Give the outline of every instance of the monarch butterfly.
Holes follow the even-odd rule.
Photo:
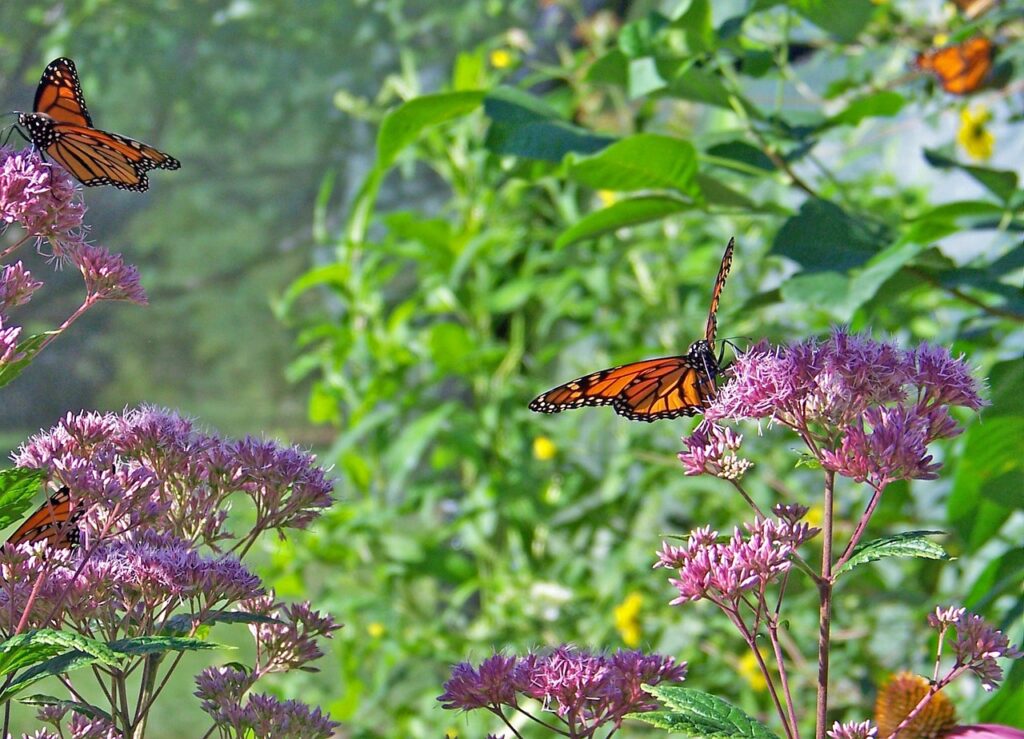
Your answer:
[[[975,91],[982,85],[992,66],[993,54],[993,43],[985,36],[976,36],[960,44],[950,46],[920,54],[916,58],[915,65],[918,69],[931,72],[936,76],[944,89],[953,94],[964,95]]]
[[[61,548],[70,548],[78,545],[79,537],[77,522],[82,516],[83,512],[72,507],[69,489],[65,486],[58,490],[31,515],[18,528],[7,540],[7,544],[16,545],[23,543],[35,543],[47,540],[52,547]]]
[[[117,188],[140,192],[147,190],[149,185],[146,172],[152,169],[178,169],[181,165],[176,159],[145,144],[126,137],[94,128],[84,98],[74,62],[67,58],[58,58],[51,62],[44,71],[35,95],[34,113],[18,113],[18,123],[27,130],[32,143],[59,163],[85,186],[112,185]]]
[[[730,239],[723,256],[713,290],[704,338],[691,344],[686,354],[645,360],[598,371],[576,379],[545,392],[530,403],[530,409],[537,412],[554,413],[584,406],[611,405],[615,412],[631,420],[650,422],[698,414],[715,395],[715,378],[720,373],[719,361],[714,354],[719,300],[732,263],[734,239]]]

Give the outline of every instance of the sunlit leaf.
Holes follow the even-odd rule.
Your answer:
[[[889,558],[920,558],[938,560],[951,559],[950,555],[939,545],[925,538],[946,533],[941,531],[909,531],[881,538],[859,545],[850,558],[833,573],[837,576],[866,563]]]

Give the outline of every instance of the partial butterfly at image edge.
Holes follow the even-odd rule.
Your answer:
[[[18,113],[18,123],[28,131],[29,138],[35,146],[60,164],[85,186],[109,185],[122,189],[139,192],[147,190],[149,186],[147,172],[153,169],[179,169],[180,162],[167,154],[139,141],[95,128],[85,102],[75,64],[71,59],[62,57],[52,61],[43,72],[34,99],[34,113]]]
[[[721,294],[731,267],[735,241],[733,237],[727,245],[714,286],[704,338],[693,343],[686,354],[638,361],[598,371],[553,388],[531,401],[529,408],[535,412],[550,413],[587,406],[611,405],[615,412],[631,420],[650,422],[699,414],[716,394],[715,379],[720,371],[719,362],[714,353],[717,328],[717,315]]]
[[[915,66],[922,71],[931,72],[939,81],[944,90],[952,94],[965,95],[977,91],[986,80],[993,64],[994,47],[990,39],[983,36],[975,36],[962,43],[931,50],[918,55],[915,60]]]
[[[78,545],[79,537],[77,522],[82,516],[82,511],[73,508],[69,489],[65,485],[54,493],[25,520],[7,539],[6,543],[14,546],[24,543],[34,544],[41,541],[48,541],[50,545],[59,548],[72,548]]]

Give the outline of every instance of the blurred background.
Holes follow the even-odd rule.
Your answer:
[[[101,304],[6,389],[0,409],[0,446],[8,451],[70,409],[117,410],[144,402],[174,407],[227,434],[269,436],[313,448],[338,477],[337,505],[304,536],[265,544],[261,568],[283,597],[309,598],[344,623],[316,673],[281,680],[280,694],[320,704],[345,725],[341,736],[483,736],[494,727],[441,710],[435,699],[454,662],[567,641],[599,648],[643,647],[690,661],[693,686],[721,693],[759,716],[770,702],[739,642],[711,611],[669,609],[666,579],[649,571],[661,537],[705,524],[727,531],[744,517],[743,504],[723,481],[684,477],[675,456],[694,419],[637,425],[600,408],[542,417],[525,409],[531,397],[553,385],[612,364],[683,351],[702,331],[712,282],[726,241],[737,236],[736,261],[719,315],[719,336],[795,341],[841,325],[910,343],[927,340],[965,353],[991,388],[988,429],[965,415],[968,432],[935,454],[947,463],[939,481],[891,487],[875,520],[878,531],[943,528],[956,562],[902,562],[868,571],[839,594],[835,719],[867,716],[878,681],[893,670],[926,668],[926,641],[907,638],[936,603],[962,602],[1021,635],[1024,516],[1020,516],[1024,314],[1019,175],[1024,155],[1020,3],[893,0],[606,1],[325,1],[27,0],[0,5],[0,109],[27,110],[45,63],[62,54],[74,58],[96,126],[148,142],[182,160],[179,172],[156,172],[145,195],[94,187],[85,193],[92,239],[140,267],[150,306]],[[669,182],[629,183],[577,163],[615,139],[646,131],[694,145],[692,170]],[[758,462],[749,484],[761,502],[816,502],[813,471],[794,468],[794,439],[750,428],[747,455]],[[973,96],[954,96],[912,66],[917,53],[981,33],[996,39],[997,63]],[[79,276],[60,272],[21,317],[30,332],[60,321],[78,304]],[[202,718],[185,670],[150,735],[187,736]],[[957,695],[964,716],[1009,722],[1024,684],[1020,671],[992,701],[967,684]],[[791,624],[798,651],[811,658],[815,610]],[[375,144],[384,117],[405,102],[405,118],[393,113],[387,146]],[[865,503],[851,486],[843,510],[854,517]],[[815,594],[795,586],[794,604]]]

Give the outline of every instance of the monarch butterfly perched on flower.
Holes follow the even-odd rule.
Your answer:
[[[947,92],[960,95],[969,94],[979,89],[986,78],[992,66],[994,48],[991,40],[983,36],[976,36],[960,44],[953,45],[919,54],[915,61],[915,66],[919,69],[933,73]]]
[[[735,239],[729,239],[714,286],[704,338],[691,344],[686,354],[645,360],[598,371],[576,379],[545,392],[530,403],[530,409],[537,412],[550,413],[586,406],[611,405],[615,412],[631,420],[650,422],[701,413],[708,401],[716,395],[715,378],[720,373],[719,360],[714,354],[719,300],[731,266]]]
[[[181,165],[176,159],[141,142],[95,128],[85,103],[74,61],[64,57],[53,60],[44,70],[36,92],[32,113],[18,113],[18,123],[26,129],[33,144],[60,164],[85,186],[111,185],[117,188],[139,192],[147,190],[149,185],[146,172],[153,169],[178,169]]]
[[[79,540],[79,530],[76,522],[83,516],[83,511],[72,506],[69,489],[65,485],[58,490],[21,524],[15,532],[8,537],[6,544],[17,545],[23,543],[35,543],[47,540],[52,547],[61,548],[70,548],[76,546]]]

